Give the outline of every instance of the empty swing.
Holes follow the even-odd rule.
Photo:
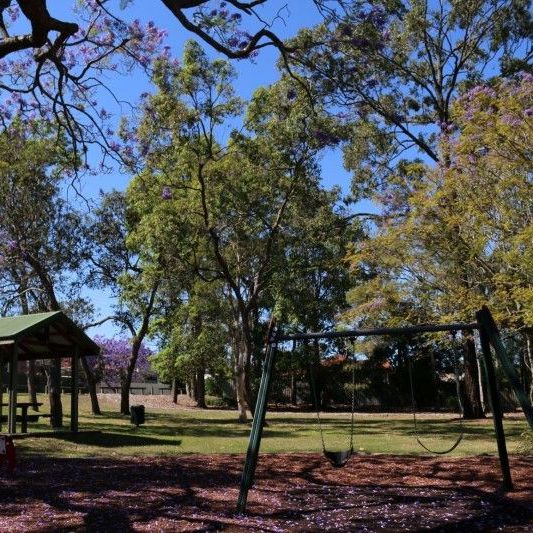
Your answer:
[[[354,453],[353,445],[354,427],[355,395],[354,391],[355,387],[355,366],[352,365],[351,401],[350,441],[348,449],[337,451],[333,451],[326,448],[324,437],[322,424],[320,416],[320,404],[317,392],[316,384],[312,368],[312,364],[310,364],[310,372],[312,393],[317,413],[317,422],[321,439],[322,449],[323,454],[333,467],[338,468],[344,467]],[[314,344],[316,353],[319,354],[319,346],[318,339],[315,339]]]
[[[450,453],[457,448],[464,436],[463,417],[463,410],[460,395],[458,363],[458,356],[455,344],[456,331],[452,332],[453,345],[454,367],[454,372],[458,404],[460,409],[460,416],[459,421],[460,427],[460,431],[458,436],[454,443],[448,448],[443,450],[435,450],[430,448],[422,442],[419,432],[417,417],[417,409],[415,397],[414,379],[413,377],[412,362],[409,357],[408,367],[412,408],[415,438],[418,444],[424,449],[430,453],[440,455],[444,455]]]

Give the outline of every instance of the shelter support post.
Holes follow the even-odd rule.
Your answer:
[[[18,356],[18,347],[16,343],[13,346],[11,357],[9,364],[8,389],[8,433],[12,434],[16,434],[16,420],[17,398],[17,378]]]
[[[3,421],[2,423],[3,415],[3,399],[4,377],[4,370],[5,362],[4,360],[0,358],[0,432],[2,431]]]
[[[71,359],[71,402],[70,425],[71,432],[76,433],[78,432],[78,416],[79,404],[78,400],[79,388],[79,348],[77,345],[74,350],[74,354]]]
[[[272,377],[273,367],[277,351],[277,339],[267,345],[265,360],[263,366],[263,372],[257,399],[246,459],[242,476],[239,496],[237,506],[237,512],[242,513],[246,513],[246,508],[248,492],[253,483],[264,425]]]
[[[503,414],[493,361],[490,346],[489,336],[484,326],[480,323],[479,334],[484,363],[487,379],[487,385],[493,417],[493,421],[496,435],[498,451],[503,481],[503,490],[508,491],[513,490],[513,485],[511,475],[505,436],[503,425]]]
[[[485,330],[490,342],[492,345],[503,370],[512,387],[516,397],[533,432],[533,407],[522,385],[518,374],[511,360],[508,355],[495,322],[488,308],[485,305],[477,314],[478,322]]]

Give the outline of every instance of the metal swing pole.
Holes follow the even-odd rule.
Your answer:
[[[479,333],[485,371],[487,379],[487,385],[493,417],[493,421],[495,430],[499,457],[502,474],[503,488],[506,492],[513,490],[513,486],[509,463],[505,434],[503,426],[503,414],[493,361],[491,352],[489,335],[480,319],[481,312],[477,312],[477,316],[479,321]]]
[[[253,483],[261,441],[265,419],[272,377],[272,372],[278,345],[278,334],[276,333],[273,339],[269,339],[267,347],[260,386],[257,399],[247,453],[241,481],[240,490],[237,506],[237,513],[245,513],[246,509],[248,493]]]
[[[533,431],[533,407],[521,384],[520,379],[503,343],[497,326],[488,308],[485,305],[477,314],[477,318],[480,325],[485,331],[489,341],[492,346],[504,372],[511,385],[519,403],[532,431]]]

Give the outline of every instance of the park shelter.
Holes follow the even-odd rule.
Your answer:
[[[17,384],[16,382],[18,361],[36,360],[62,358],[69,358],[71,362],[72,385],[71,390],[71,420],[70,429],[75,433],[78,429],[78,420],[79,358],[87,356],[99,354],[99,346],[87,336],[84,331],[61,311],[49,312],[0,318],[0,418],[2,414],[3,393],[3,373],[6,362],[8,369],[8,433],[16,433]]]

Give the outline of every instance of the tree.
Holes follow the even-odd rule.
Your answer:
[[[140,357],[143,352],[143,342],[149,333],[151,322],[158,311],[158,294],[161,278],[157,262],[153,262],[148,266],[141,256],[138,249],[128,243],[128,233],[132,230],[135,220],[127,206],[124,192],[114,191],[102,197],[101,205],[96,209],[88,231],[88,239],[93,245],[87,259],[93,267],[86,278],[88,285],[97,288],[108,288],[118,300],[114,314],[99,321],[99,325],[109,319],[128,331],[131,337],[128,353],[128,362],[121,376],[121,405],[120,410],[122,414],[129,414],[129,393],[132,379]]]
[[[409,195],[419,175],[427,169],[418,158],[445,166],[449,161],[441,159],[437,146],[439,134],[452,131],[451,102],[461,89],[478,82],[486,71],[515,72],[521,68],[528,68],[533,50],[528,38],[531,26],[531,14],[528,8],[529,2],[460,2],[415,0],[406,4],[394,1],[377,4],[370,2],[347,2],[343,12],[331,17],[315,29],[302,31],[295,44],[296,51],[291,54],[291,64],[306,78],[310,95],[329,104],[329,108],[341,115],[339,120],[352,124],[352,131],[345,148],[345,164],[353,173],[353,199],[370,198],[382,206],[382,213],[372,219],[386,224],[391,219],[404,216],[405,196]],[[474,344],[469,344],[469,382],[478,383],[474,358]],[[481,403],[471,391],[474,402],[472,412],[482,415]]]
[[[81,319],[90,308],[80,295],[81,284],[76,280],[83,263],[84,249],[79,237],[83,230],[83,217],[77,212],[61,197],[60,188],[64,173],[72,169],[73,159],[63,139],[57,138],[48,126],[41,123],[24,124],[16,122],[0,135],[0,232],[3,237],[0,247],[3,307],[6,312],[14,310],[21,312],[63,310]],[[52,417],[51,424],[55,427],[62,427],[60,364],[59,358],[46,367]]]
[[[202,281],[222,281],[228,307],[232,310],[232,349],[240,420],[246,420],[246,408],[254,408],[249,392],[249,369],[255,348],[254,335],[260,316],[261,300],[272,283],[272,277],[283,251],[283,239],[292,212],[302,207],[319,189],[315,156],[330,139],[319,133],[320,121],[309,118],[309,109],[303,98],[298,102],[289,94],[287,85],[283,83],[269,90],[259,90],[248,108],[246,130],[234,131],[226,147],[218,139],[218,129],[240,117],[242,104],[234,95],[231,83],[233,71],[225,61],[210,62],[197,43],[188,43],[181,67],[162,62],[155,81],[160,92],[147,100],[144,119],[138,130],[140,157],[146,158],[146,170],[137,175],[130,186],[129,198],[140,219],[138,229],[132,237],[138,245],[147,247],[147,253],[165,264],[175,257]]]
[[[345,151],[347,167],[354,171],[354,195],[365,196],[375,189],[386,194],[394,186],[395,165],[405,157],[413,159],[419,154],[435,163],[440,159],[436,146],[439,132],[452,129],[451,104],[462,88],[477,84],[487,71],[499,71],[506,74],[529,69],[533,50],[529,38],[532,21],[527,2],[488,1],[466,2],[415,0],[406,4],[394,1],[382,2],[345,2],[345,12],[337,16],[330,16],[326,23],[315,28],[303,30],[293,44],[296,49],[290,56],[291,63],[308,81],[308,90],[314,98],[325,101],[340,119],[353,125],[352,138]]]
[[[165,30],[160,30],[151,22],[129,21],[127,8],[134,0],[121,0],[118,9],[108,0],[77,1],[65,21],[56,16],[57,6],[50,7],[48,0],[0,0],[0,94],[4,97],[0,109],[0,120],[4,126],[9,125],[12,116],[52,118],[61,131],[66,133],[76,151],[84,157],[92,144],[103,150],[104,159],[111,157],[120,161],[117,143],[112,134],[114,128],[110,112],[99,105],[100,96],[111,90],[104,81],[106,73],[115,76],[119,73],[130,75],[135,68],[150,74],[152,62],[160,56],[168,56],[169,48],[164,46]],[[228,1],[197,0],[160,0],[169,11],[169,23],[175,23],[227,57],[237,59],[251,57],[263,48],[274,46],[284,54],[287,48],[271,29],[271,24],[284,14],[283,8],[271,16],[273,21],[266,21],[258,7],[273,5],[273,0]],[[310,0],[319,8],[329,0]]]
[[[130,373],[132,346],[133,340],[129,338],[123,337],[105,338],[107,337],[97,336],[94,341],[100,346],[101,352],[99,356],[101,369],[101,377],[103,381],[109,384],[119,382],[122,390],[127,388],[129,395],[129,390],[132,378]],[[148,359],[152,352],[148,347],[141,343],[138,353],[132,375],[136,375],[140,378],[148,371],[150,366]]]
[[[274,276],[272,294],[274,312],[278,320],[292,330],[299,331],[322,331],[333,328],[341,313],[347,310],[346,292],[357,281],[350,275],[348,263],[343,259],[350,245],[362,238],[362,227],[346,207],[342,205],[338,191],[318,190],[315,196],[308,195],[305,206],[300,206],[297,212],[291,214],[290,235],[285,235],[285,260],[278,268]],[[320,372],[320,356],[314,344],[311,348],[303,346],[289,354],[288,369],[291,374],[291,396],[295,404],[297,381],[305,377],[311,380],[309,369],[309,358],[312,353],[315,364],[313,371],[316,377]],[[309,387],[317,386],[320,380],[316,379],[314,385],[310,380]],[[319,390],[316,397],[320,397]]]
[[[193,286],[182,292],[182,301],[173,311],[154,326],[160,331],[162,350],[151,358],[152,365],[162,379],[171,382],[177,379],[186,383],[189,394],[197,403],[198,407],[205,408],[205,374],[215,375],[227,366],[227,357],[229,310],[225,306],[221,283],[204,283],[197,280]],[[176,396],[172,399],[176,402]]]
[[[88,165],[87,155],[91,144],[100,147],[104,154],[118,159],[116,141],[112,138],[113,124],[109,111],[97,104],[103,91],[110,91],[103,80],[106,73],[127,74],[138,68],[148,71],[153,57],[169,53],[161,46],[165,33],[149,23],[144,26],[137,20],[129,23],[112,16],[101,1],[77,2],[73,12],[76,22],[67,22],[56,19],[48,12],[46,0],[17,1],[1,0],[0,6],[0,122],[5,129],[15,120],[27,121],[37,119],[48,121],[58,129],[59,135],[65,138],[79,157],[75,170]],[[31,34],[18,34],[19,28],[24,28],[23,20],[31,24]]]
[[[352,291],[352,300],[359,303],[353,312],[360,317],[379,317],[388,321],[393,317],[409,316],[431,322],[439,317],[448,321],[469,320],[481,305],[488,303],[503,326],[523,330],[526,342],[525,359],[531,361],[528,340],[531,325],[532,264],[531,257],[531,162],[528,154],[532,124],[532,77],[527,73],[515,79],[494,81],[492,85],[475,86],[454,103],[452,117],[458,129],[457,133],[440,137],[440,149],[448,163],[428,173],[422,172],[418,180],[412,182],[412,190],[401,205],[406,215],[381,227],[376,237],[354,252],[352,261],[369,274],[369,282]],[[473,341],[467,336],[467,349]]]

